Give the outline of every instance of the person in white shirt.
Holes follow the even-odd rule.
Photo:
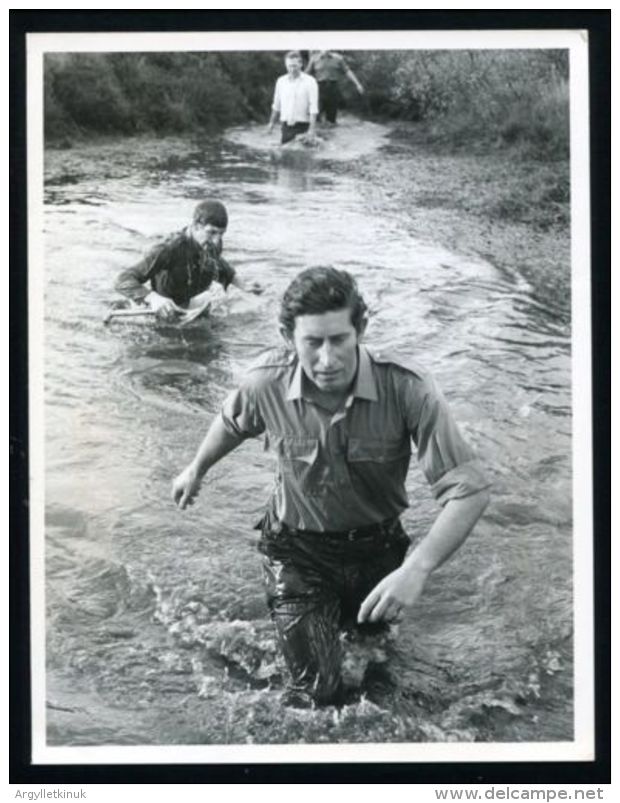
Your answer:
[[[276,81],[271,115],[267,131],[272,132],[279,115],[281,126],[281,143],[285,144],[299,135],[306,135],[306,139],[312,141],[315,137],[316,120],[318,113],[318,85],[315,79],[302,71],[302,58],[299,51],[290,51],[285,55],[286,74],[280,77]]]

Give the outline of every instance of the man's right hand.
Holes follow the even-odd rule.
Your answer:
[[[201,484],[201,479],[196,472],[192,465],[188,465],[173,481],[172,486],[172,497],[176,505],[181,509],[185,509],[188,505],[192,505],[199,492]]]
[[[177,306],[173,300],[161,295],[154,291],[152,291],[145,299],[151,309],[156,312],[157,316],[164,320],[170,320],[180,313],[185,312],[181,308]]]

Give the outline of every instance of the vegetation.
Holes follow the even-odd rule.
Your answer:
[[[237,123],[265,118],[270,104],[274,80],[281,71],[281,57],[266,53],[92,53],[86,54],[51,54],[45,58],[45,138],[51,142],[76,136],[93,134],[186,133],[198,130],[215,130]]]
[[[531,158],[566,159],[569,145],[567,52],[554,50],[376,51],[347,53],[347,58],[367,90],[363,105],[348,84],[343,87],[346,99],[360,114],[420,123],[418,136],[443,147],[515,147]],[[45,65],[45,129],[48,142],[95,134],[179,133],[219,129],[229,125],[267,119],[275,77],[283,72],[282,54],[267,52],[221,53],[160,53],[98,53],[48,54]]]
[[[474,143],[508,146],[519,145],[531,156],[566,158],[569,147],[569,116],[568,57],[566,51],[549,50],[453,51],[368,52],[360,55],[359,75],[369,90],[369,106],[376,113],[398,119],[424,122],[422,131],[427,139],[441,145],[470,147]]]

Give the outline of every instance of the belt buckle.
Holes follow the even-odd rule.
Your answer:
[[[355,537],[358,531],[355,528],[350,530],[347,533],[347,540],[351,542],[355,540]]]

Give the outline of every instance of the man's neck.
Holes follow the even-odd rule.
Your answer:
[[[359,368],[359,352],[356,371],[351,382],[347,388],[343,390],[331,391],[322,390],[303,373],[302,379],[304,390],[304,395],[315,403],[333,413],[342,408],[352,394],[356,381]]]
[[[307,396],[316,404],[332,413],[334,413],[343,407],[351,392],[351,386],[347,390],[331,392],[322,390],[312,382],[307,380]]]

